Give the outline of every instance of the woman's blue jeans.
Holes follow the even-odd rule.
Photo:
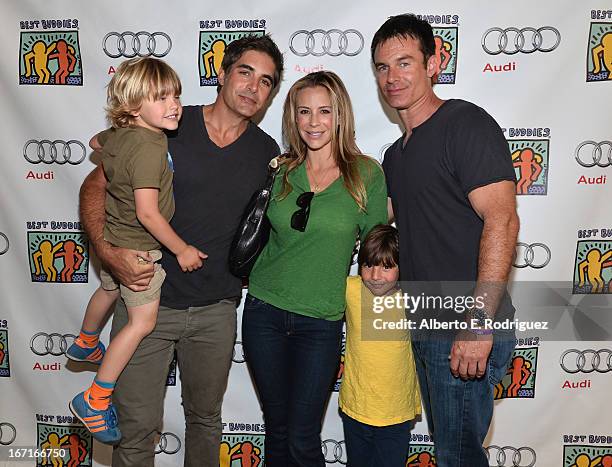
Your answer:
[[[265,462],[267,467],[325,467],[320,435],[323,415],[339,365],[342,329],[342,321],[329,321],[305,316],[280,309],[247,294],[242,321],[242,338],[246,361],[250,368],[262,407],[266,431],[265,446]]]

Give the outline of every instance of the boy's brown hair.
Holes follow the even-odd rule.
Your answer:
[[[399,265],[399,235],[397,229],[390,225],[379,224],[373,227],[363,242],[360,248],[358,258],[358,263],[360,267],[364,265],[371,266],[379,266],[394,267]]]

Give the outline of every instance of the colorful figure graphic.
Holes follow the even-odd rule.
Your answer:
[[[458,35],[458,27],[441,27],[439,28],[433,28],[435,47],[435,54],[439,62],[439,69],[434,78],[434,82],[440,84],[454,84],[456,75],[457,67]]]
[[[48,62],[51,54],[56,46],[56,41],[47,46],[41,39],[40,41],[35,42],[30,52],[29,52],[23,56],[26,72],[25,74],[26,78],[30,77],[32,73],[32,66],[31,62],[33,61],[34,69],[35,73],[38,77],[38,83],[44,84],[48,84],[50,79],[51,73],[48,67]]]
[[[72,282],[72,277],[75,271],[79,269],[85,257],[82,255],[83,249],[80,245],[78,245],[72,240],[66,240],[63,244],[63,251],[58,252],[55,256],[57,258],[63,258],[64,263],[64,267],[60,273],[61,282]]]
[[[427,452],[423,452],[409,456],[406,463],[406,467],[436,467],[436,463],[434,457],[431,453]]]
[[[451,52],[452,46],[450,42],[446,41],[439,35],[434,36],[435,48],[435,54],[438,59],[440,64],[439,69],[440,74],[445,71],[451,59]]]
[[[83,85],[83,79],[77,30],[53,31],[24,31],[20,33],[20,41],[19,84],[26,85]]]
[[[221,64],[223,59],[226,47],[226,43],[220,39],[216,39],[212,44],[209,50],[204,53],[202,57],[204,65],[205,71],[204,77],[208,79],[212,78],[214,76],[218,76],[218,73],[221,68]]]
[[[61,39],[57,41],[56,52],[48,56],[49,59],[56,59],[58,63],[58,67],[54,76],[55,84],[66,84],[66,79],[70,73],[74,71],[77,60],[74,54],[75,51],[73,47],[67,44],[65,40]]]
[[[588,455],[583,453],[577,456],[574,463],[571,467],[596,467],[600,465],[600,462],[602,459],[601,455],[591,460]]]
[[[237,444],[231,448],[228,442],[222,441],[220,445],[220,467],[230,467],[232,462],[232,457],[240,448],[240,444]]]
[[[54,260],[56,252],[63,246],[63,241],[53,246],[50,240],[43,240],[40,244],[38,249],[32,256],[35,266],[35,273],[37,276],[41,275],[41,270],[40,266],[46,275],[46,282],[56,282],[57,276],[57,271],[54,265]],[[40,259],[40,265],[39,264]]]
[[[507,397],[511,397],[515,398],[518,397],[518,391],[524,386],[531,375],[531,363],[521,356],[515,356],[512,360],[511,364],[507,371],[507,374],[511,375],[511,382],[506,391]]]
[[[28,231],[28,246],[30,262],[30,270],[33,282],[54,283],[83,283],[88,281],[88,268],[89,260],[87,250],[87,237],[81,232],[57,232]]]
[[[77,467],[85,460],[87,456],[86,441],[81,439],[79,435],[75,433],[71,433],[73,434],[68,435],[68,442],[62,445],[62,448],[67,449],[69,453],[69,459],[66,467]]]
[[[226,47],[235,40],[248,35],[264,36],[265,30],[219,31],[202,30],[200,34],[198,58],[200,81],[201,86],[218,86],[218,73],[220,70]]]
[[[550,140],[546,139],[507,139],[517,182],[516,191],[517,195],[547,195],[548,164],[549,158],[549,146]]]
[[[8,337],[8,329],[0,329],[0,377],[10,377],[10,364],[9,362],[10,358],[9,354]]]
[[[46,450],[51,450],[48,451],[50,455],[42,458],[41,465],[48,465],[50,461],[53,467],[64,467],[64,459],[58,456],[63,444],[67,441],[69,436],[67,435],[60,438],[58,434],[54,432],[50,432],[45,442],[40,445],[41,449]]]
[[[566,445],[564,448],[564,467],[612,467],[612,446],[575,445]]]
[[[519,169],[519,179],[516,186],[516,194],[529,194],[529,188],[539,177],[542,171],[542,156],[538,154],[535,154],[531,148],[526,148],[512,153],[513,167]]]
[[[535,394],[535,385],[538,347],[519,347],[514,350],[510,365],[501,381],[494,386],[494,399],[497,400],[505,398],[533,398]]]
[[[263,434],[223,434],[220,446],[220,467],[258,467],[263,465],[264,457],[264,440],[265,438]]]
[[[245,441],[239,446],[239,450],[234,453],[231,457],[231,460],[240,460],[240,467],[256,467],[260,464],[261,460],[260,453],[261,455],[261,450],[253,445],[250,441]]]
[[[602,255],[601,251],[597,248],[593,248],[586,254],[586,259],[578,264],[579,282],[578,287],[583,288],[585,285],[585,274],[587,280],[591,286],[591,293],[601,293],[604,291],[605,283],[602,274],[602,270],[606,267],[611,266],[612,262],[607,262],[608,259],[612,258],[612,249]]]
[[[608,73],[607,80],[612,80],[612,32],[607,32],[601,39],[600,43],[592,49],[593,71],[594,74],[599,74],[602,70],[602,66]]]

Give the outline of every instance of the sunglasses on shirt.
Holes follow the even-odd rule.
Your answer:
[[[291,226],[292,228],[301,232],[304,232],[308,222],[310,210],[311,202],[314,196],[315,192],[302,192],[298,197],[296,201],[296,205],[300,208],[294,212],[291,218]]]

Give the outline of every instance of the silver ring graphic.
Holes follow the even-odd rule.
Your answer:
[[[2,232],[0,232],[0,238],[3,238],[5,243],[5,247],[1,250],[0,251],[0,255],[2,255],[6,253],[9,249],[9,240],[7,236],[7,235]]]
[[[558,29],[550,26],[546,26],[536,29],[532,27],[527,27],[520,29],[513,27],[504,29],[497,27],[489,28],[484,34],[481,41],[482,48],[487,53],[491,55],[496,55],[501,53],[512,55],[520,52],[528,54],[535,52],[535,51],[548,52],[555,50],[559,45],[561,40],[561,35]],[[550,31],[555,37],[554,43],[548,47],[542,47],[545,40],[543,33]],[[487,45],[487,40],[490,37],[495,37],[495,33],[499,33],[496,49],[490,49]],[[531,36],[529,41],[526,36]],[[513,35],[513,40],[510,39]]]
[[[596,166],[604,168],[612,165],[612,141],[605,141],[597,142],[589,140],[590,141],[585,141],[579,144],[575,151],[574,156],[579,165],[588,168]],[[591,153],[592,163],[588,161],[588,152],[584,155],[587,162],[583,161],[581,157],[581,149],[586,146],[594,146]],[[603,149],[604,145],[608,147],[607,153],[605,159]]]
[[[344,55],[349,56],[356,56],[363,50],[365,42],[362,34],[358,31],[354,29],[348,29],[344,31],[337,29],[331,29],[328,31],[321,29],[316,29],[311,31],[303,30],[299,30],[293,33],[290,38],[289,43],[290,50],[297,56],[303,56],[312,55],[318,57],[325,55],[334,56]],[[294,42],[296,37],[304,35],[304,46],[300,48],[299,43]],[[316,41],[318,37],[321,37],[321,42]],[[349,38],[356,37],[355,40]]]
[[[393,143],[388,143],[382,146],[379,152],[378,159],[379,163],[383,164],[382,163],[384,160],[385,155],[388,148],[392,146],[395,143],[391,142]]]
[[[567,349],[560,357],[560,367],[566,372],[571,374],[580,373],[590,373],[594,371],[601,373],[606,373],[612,371],[612,350],[608,349],[602,349],[598,350],[590,349],[581,350],[575,349]],[[576,354],[575,363],[573,358],[567,358],[568,356]],[[589,361],[587,358],[588,355],[592,355]]]
[[[0,425],[0,445],[9,445],[15,441],[17,434],[17,432],[15,426],[10,423],[6,422],[1,422]],[[12,435],[9,437],[8,441],[4,439],[4,435],[7,428],[12,431]]]
[[[56,163],[60,165],[67,163],[74,165],[78,165],[85,159],[87,151],[84,144],[77,140],[71,140],[67,141],[59,140],[42,140],[40,141],[33,139],[26,142],[23,149],[23,155],[26,160],[33,164],[37,164],[41,163],[48,164]],[[35,144],[35,150],[29,148]],[[73,160],[73,150],[74,154],[75,160]]]
[[[72,334],[66,334],[52,333],[48,334],[43,332],[39,332],[32,336],[30,343],[30,348],[34,354],[41,356],[49,354],[55,356],[63,355],[68,347],[68,343],[67,339],[75,340],[76,336]],[[44,344],[42,344],[41,338],[44,338]]]
[[[339,463],[343,465],[347,465],[347,460],[345,452],[345,440],[339,442],[335,440],[331,439],[326,440],[322,441],[322,447],[324,459],[326,463]],[[328,457],[331,455],[332,457]]]
[[[126,31],[121,33],[117,32],[110,32],[103,37],[103,49],[106,55],[112,58],[124,57],[128,58],[153,56],[158,58],[166,56],[170,51],[172,47],[172,42],[168,34],[161,32],[150,33],[146,31],[140,31],[135,33],[131,31]],[[158,42],[159,38],[164,38],[167,43],[166,49],[161,52],[157,52]],[[116,52],[109,52],[108,39],[112,37],[116,39]],[[140,38],[146,39],[146,44],[145,51],[141,50],[144,42]],[[129,42],[125,39],[132,38]]]
[[[180,439],[176,434],[169,432],[160,433],[160,438],[157,447],[154,452],[156,454],[162,453],[169,454],[175,454],[180,451],[182,445]],[[176,447],[172,449],[168,449],[169,442],[169,438],[173,439],[176,443]]]
[[[246,359],[245,360],[244,348],[241,341],[236,341],[233,350],[232,357],[232,361],[236,363],[245,363]]]
[[[501,446],[491,445],[486,448],[487,458],[491,461],[491,450],[495,450],[496,454],[494,459],[498,467],[504,466],[521,467],[533,467],[536,462],[536,453],[534,449],[530,447],[523,447],[517,448],[510,446]],[[509,454],[513,454],[511,460],[512,464],[505,464],[509,457]],[[522,456],[526,453],[530,454],[524,460]]]
[[[512,265],[517,268],[524,268],[528,266],[535,269],[540,269],[548,265],[551,259],[551,251],[549,247],[542,243],[536,243],[528,244],[518,241],[515,259]],[[534,263],[535,257],[535,248],[541,248],[545,254],[545,259],[538,264]],[[523,259],[519,262],[519,248],[524,248],[522,255]]]

